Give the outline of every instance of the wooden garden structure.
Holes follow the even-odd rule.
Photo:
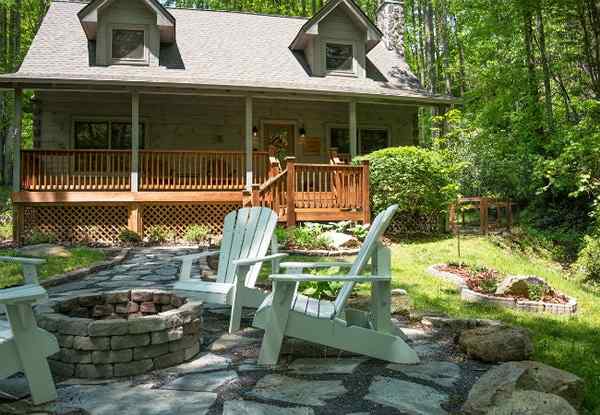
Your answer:
[[[501,221],[503,217],[505,219],[504,228],[510,230],[513,224],[513,204],[510,199],[502,200],[485,197],[463,197],[449,207],[449,229],[453,231],[457,231],[459,224],[458,219],[458,215],[462,216],[460,224],[465,225],[465,213],[469,211],[476,211],[479,215],[479,230],[482,235],[486,235],[492,231],[500,229]],[[490,222],[490,211],[495,209],[495,217]]]

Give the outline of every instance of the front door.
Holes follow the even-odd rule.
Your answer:
[[[276,155],[282,163],[286,156],[295,156],[295,127],[293,124],[275,123],[264,123],[264,141],[265,149],[267,150],[271,147],[275,148]]]

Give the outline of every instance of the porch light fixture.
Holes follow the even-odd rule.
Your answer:
[[[254,137],[257,137],[258,133],[258,129],[255,125],[252,129],[252,133]]]
[[[299,131],[300,137],[304,138],[306,135],[306,130],[304,126],[299,129]]]

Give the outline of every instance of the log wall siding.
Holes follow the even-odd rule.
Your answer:
[[[145,149],[172,149],[243,150],[244,142],[244,101],[240,98],[161,95],[142,95],[140,97],[140,117],[146,126]],[[131,116],[131,97],[125,94],[39,92],[38,99],[41,133],[37,143],[43,149],[73,149],[73,121],[79,119],[96,119],[109,118],[127,121]],[[276,121],[294,121],[297,127],[305,127],[308,137],[321,137],[321,155],[305,155],[300,140],[296,137],[296,156],[299,162],[311,163],[328,162],[327,139],[328,125],[348,125],[348,105],[344,103],[254,99],[254,125],[260,129],[263,122]],[[358,126],[385,127],[391,131],[392,145],[412,145],[416,107],[372,104],[358,104]],[[260,136],[256,144],[260,144]]]

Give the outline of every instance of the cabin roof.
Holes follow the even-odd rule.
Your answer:
[[[161,45],[160,65],[155,67],[118,65],[95,66],[95,43],[88,40],[77,14],[89,6],[79,2],[53,1],[25,59],[17,73],[0,76],[0,87],[11,88],[21,85],[49,84],[118,85],[229,89],[250,91],[259,90],[296,93],[375,97],[427,103],[452,103],[455,99],[445,96],[433,96],[423,90],[402,56],[395,51],[387,49],[383,42],[379,42],[367,55],[367,79],[338,77],[313,77],[302,53],[290,49],[291,44],[309,20],[303,18],[232,12],[169,8],[168,12],[177,22],[177,43]]]

